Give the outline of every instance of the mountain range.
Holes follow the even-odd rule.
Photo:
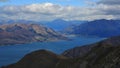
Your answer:
[[[55,19],[55,20],[48,22],[43,22],[42,24],[57,31],[62,31],[67,27],[69,27],[73,25],[78,25],[87,21],[82,21],[74,20],[68,21],[61,19]]]
[[[27,24],[31,24],[31,23],[43,25],[47,27],[51,28],[57,31],[62,31],[67,27],[71,26],[72,25],[77,25],[85,22],[86,21],[82,21],[74,20],[68,21],[61,19],[54,19],[56,20],[48,21],[37,21],[23,20],[0,20],[0,24],[12,24],[16,23]]]
[[[68,33],[69,34],[82,35],[86,36],[90,36],[105,37],[109,37],[116,36],[120,35],[120,30],[119,32],[120,28],[120,20],[108,20],[103,19],[99,20],[96,20],[83,23],[79,25],[66,28],[64,32]]]
[[[74,48],[72,49],[67,50],[61,55],[57,55],[49,51],[45,50],[41,50],[35,51],[31,53],[30,53],[25,56],[19,61],[16,63],[6,66],[0,67],[3,68],[119,68],[120,66],[120,36],[115,36],[117,37],[114,37],[98,42],[97,43],[83,46]]]
[[[65,37],[61,34],[57,32],[50,28],[45,27],[37,24],[2,24],[4,25],[0,25],[0,45],[3,45],[16,44],[28,43],[33,42],[37,42],[41,41],[40,42],[44,41],[48,41],[63,40],[67,38]]]

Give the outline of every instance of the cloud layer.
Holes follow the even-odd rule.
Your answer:
[[[10,0],[8,0],[0,0],[0,2],[6,2]]]
[[[111,5],[119,5],[120,4],[120,0],[101,0],[97,3],[101,4],[102,2],[102,4]]]
[[[120,5],[117,3],[120,3],[120,0],[102,0],[98,2],[93,6],[87,7],[81,7],[67,6],[63,6],[55,4],[50,3],[34,4],[29,5],[17,6],[6,6],[0,7],[1,11],[0,9],[0,19],[12,19],[17,20],[21,19],[26,20],[43,21],[47,21],[52,20],[59,18],[61,18],[67,20],[89,20],[104,19],[120,19]]]

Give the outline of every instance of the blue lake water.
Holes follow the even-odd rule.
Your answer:
[[[68,40],[64,41],[66,40],[62,41],[50,42],[38,42],[26,44],[13,45],[5,46],[0,46],[0,66],[6,65],[14,63],[18,61],[26,54],[36,50],[43,49],[49,50],[57,54],[60,54],[66,50],[71,48],[84,45],[94,43],[104,39],[106,38],[91,37],[74,37],[72,41],[66,41]]]

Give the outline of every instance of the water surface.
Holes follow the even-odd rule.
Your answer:
[[[26,54],[36,50],[43,49],[49,50],[57,54],[60,54],[66,50],[77,46],[80,46],[93,43],[97,42],[106,38],[91,37],[75,37],[71,39],[74,39],[71,41],[63,40],[65,41],[61,40],[63,41],[49,42],[38,42],[26,44],[13,45],[5,46],[0,46],[0,66],[11,64],[17,62],[19,60]]]

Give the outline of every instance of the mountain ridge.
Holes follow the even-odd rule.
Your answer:
[[[81,35],[90,36],[105,37],[119,36],[120,34],[119,29],[120,31],[120,20],[110,20],[100,19],[102,20],[98,20],[86,22],[76,26],[66,28],[65,32],[70,34]]]
[[[24,24],[24,23],[28,24],[32,24],[33,23],[43,25],[58,31],[61,31],[65,29],[65,28],[70,26],[73,25],[81,24],[82,23],[87,21],[72,20],[67,21],[62,19],[54,19],[56,20],[48,21],[38,21],[24,20],[0,20],[0,25],[3,24],[10,24],[19,23]]]
[[[80,57],[85,54],[89,52],[91,49],[92,48],[99,45],[104,46],[109,45],[114,47],[119,46],[120,46],[120,36],[116,36],[114,37],[113,37],[106,39],[102,41],[91,44],[78,47],[73,48],[65,51],[62,55],[72,58],[75,58]]]
[[[66,37],[50,28],[47,28],[43,26],[36,24],[3,24],[5,25],[0,25],[0,45],[4,45],[15,44],[27,43],[31,42],[35,42],[39,41],[37,42],[42,41],[40,42],[45,41],[50,41],[54,40],[52,41],[58,40],[62,40],[66,39]]]

